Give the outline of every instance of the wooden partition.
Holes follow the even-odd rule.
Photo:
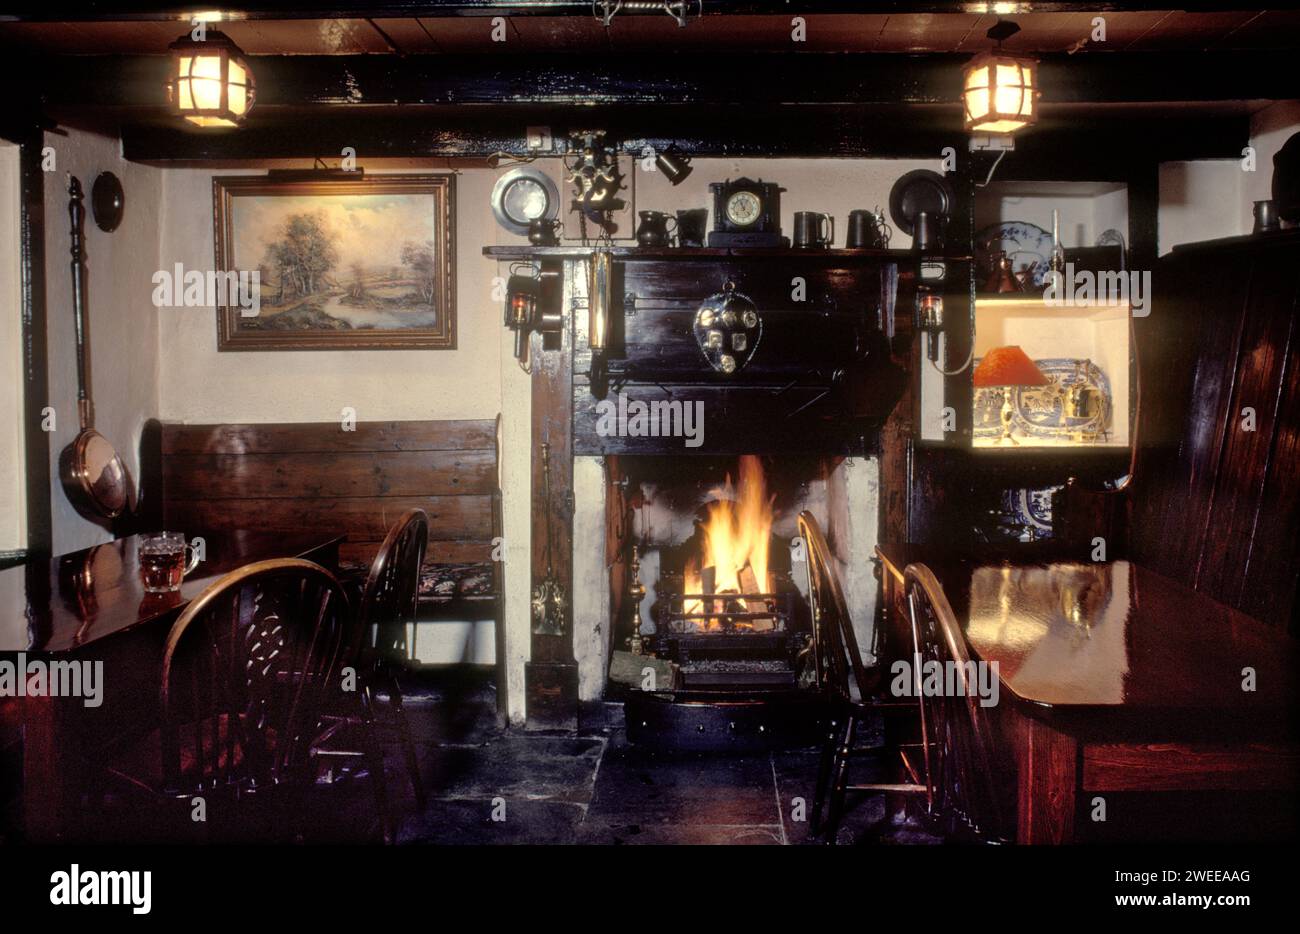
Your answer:
[[[1106,537],[1112,557],[1127,556],[1245,613],[1294,633],[1300,608],[1296,586],[1300,571],[1300,489],[1295,480],[1300,471],[1300,333],[1297,323],[1297,301],[1300,297],[1300,230],[1265,236],[1236,238],[1175,248],[1155,269],[1153,309],[1149,317],[1135,320],[1140,392],[1135,461],[1131,480],[1122,498],[1072,489],[1066,497],[1064,518],[1069,539],[1085,543],[1093,533]]]
[[[165,527],[185,531],[248,529],[284,532],[307,529],[338,531],[348,535],[339,555],[344,566],[363,567],[369,564],[390,525],[408,508],[422,508],[429,516],[430,540],[425,566],[491,562],[494,536],[499,535],[496,422],[480,420],[357,423],[354,430],[343,430],[339,423],[287,423],[162,426],[162,516]]]

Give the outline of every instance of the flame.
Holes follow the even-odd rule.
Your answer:
[[[709,504],[707,518],[702,526],[703,544],[702,555],[689,557],[684,570],[684,584],[686,593],[701,593],[703,584],[701,568],[714,568],[713,593],[771,593],[772,587],[769,572],[769,547],[774,516],[760,459],[752,454],[740,457],[737,483],[734,487],[729,474],[715,501]],[[702,601],[691,600],[683,607],[687,613],[702,612]],[[741,576],[747,567],[753,572],[754,585],[742,587]],[[718,621],[710,620],[708,628],[714,628]],[[722,609],[721,601],[715,601],[718,609]]]
[[[702,586],[699,560],[698,556],[692,555],[688,559],[684,568],[684,593],[700,593]],[[683,601],[683,611],[686,614],[700,613],[703,609],[703,602],[697,599]]]
[[[747,565],[752,569],[760,592],[771,592],[768,574],[768,554],[773,516],[760,459],[753,454],[740,457],[738,486],[733,488],[729,474],[720,497],[710,504],[708,518],[704,526],[704,566],[715,568],[714,592],[736,591],[743,592],[739,577]]]

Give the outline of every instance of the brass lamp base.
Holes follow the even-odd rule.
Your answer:
[[[1018,441],[1013,437],[1014,419],[1014,408],[1011,401],[1011,390],[1008,388],[1003,390],[1003,404],[1000,411],[1000,418],[1002,426],[1002,434],[998,440],[999,444],[1005,441],[1018,446]]]

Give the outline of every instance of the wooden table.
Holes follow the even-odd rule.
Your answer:
[[[156,714],[163,643],[172,623],[189,602],[223,574],[251,562],[280,557],[304,557],[335,571],[342,536],[328,533],[259,533],[237,531],[203,534],[206,557],[184,581],[179,593],[146,594],[140,580],[137,554],[140,536],[132,536],[78,552],[0,571],[0,660],[30,659],[103,661],[103,699],[100,707],[88,708],[80,698],[22,697],[24,820],[29,841],[51,841],[65,837],[68,817],[76,811],[77,777],[85,773],[92,751],[127,723]]]
[[[1072,840],[1077,805],[1105,792],[1160,791],[1293,791],[1300,786],[1296,719],[1298,644],[1281,631],[1129,561],[1099,562],[959,558],[919,546],[879,545],[890,625],[889,644],[902,648],[886,655],[910,657],[911,638],[899,639],[906,616],[902,594],[903,571],[910,563],[924,563],[935,573],[962,629],[973,658],[999,665],[999,740],[1010,748],[1016,771],[1017,840],[1028,843],[1060,843]],[[1242,688],[1253,671],[1253,691]]]

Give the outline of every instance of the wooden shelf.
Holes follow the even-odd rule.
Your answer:
[[[824,249],[780,248],[651,248],[632,246],[614,246],[611,250],[614,258],[622,260],[716,260],[720,258],[751,259],[777,258],[832,261],[859,260],[887,260],[899,262],[970,260],[970,256],[922,254],[911,250],[895,249]],[[484,256],[501,260],[523,260],[547,258],[570,259],[586,258],[598,248],[591,246],[548,246],[517,245],[513,246],[489,246],[483,248]]]

